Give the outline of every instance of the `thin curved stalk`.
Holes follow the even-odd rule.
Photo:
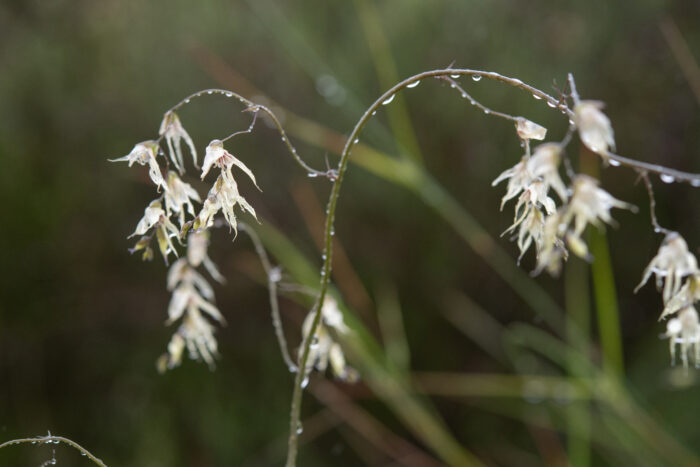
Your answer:
[[[256,252],[266,273],[272,321],[275,332],[283,359],[291,372],[295,372],[298,370],[290,355],[282,324],[278,300],[277,285],[280,279],[280,273],[279,269],[273,267],[258,235],[249,225],[241,222],[238,228],[248,234],[254,246]]]
[[[50,436],[43,436],[32,438],[24,438],[11,440],[0,444],[0,449],[14,445],[31,443],[32,444],[57,444],[64,443],[72,447],[81,452],[82,455],[86,457],[95,464],[102,467],[106,467],[103,461],[95,456],[86,449],[71,439],[60,436],[48,435]]]

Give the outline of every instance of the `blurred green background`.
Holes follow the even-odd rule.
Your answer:
[[[556,94],[572,71],[582,97],[605,100],[621,155],[700,173],[700,113],[695,57],[700,57],[700,3],[689,1],[588,2],[403,0],[330,2],[326,0],[193,1],[4,1],[0,5],[0,195],[5,215],[0,235],[0,441],[52,431],[80,442],[111,466],[159,466],[280,465],[284,457],[292,379],[282,362],[271,325],[262,272],[247,237],[216,232],[212,255],[229,282],[216,288],[217,302],[230,324],[218,332],[221,357],[215,372],[188,360],[179,369],[160,376],[154,366],[174,330],[164,326],[169,298],[161,258],[147,264],[128,254],[130,235],[154,193],[144,170],[105,161],[128,153],[135,143],[156,137],[162,113],[190,92],[209,87],[230,88],[278,112],[303,157],[320,169],[371,102],[395,81],[421,71],[450,65],[496,71]],[[615,197],[639,205],[640,213],[614,212],[621,227],[607,230],[619,307],[626,394],[635,406],[574,402],[564,397],[498,396],[508,384],[458,386],[446,377],[487,374],[587,376],[589,371],[551,362],[556,358],[512,343],[534,328],[567,341],[566,331],[542,320],[501,274],[512,270],[518,249],[499,234],[511,224],[512,207],[497,211],[504,187],[490,188],[490,181],[520,159],[521,148],[510,123],[483,115],[436,79],[406,93],[371,122],[360,141],[397,161],[407,160],[438,184],[415,186],[390,171],[378,177],[379,159],[358,155],[365,168],[351,165],[338,208],[337,237],[347,257],[340,256],[333,275],[348,305],[374,338],[386,344],[390,363],[431,398],[419,397],[459,443],[488,465],[672,465],[700,454],[698,374],[670,367],[667,341],[659,340],[661,299],[650,284],[636,295],[631,292],[662,239],[650,229],[647,195],[632,171],[601,168],[603,184]],[[399,415],[377,385],[329,385],[316,375],[305,398],[300,465],[431,465],[423,456],[449,463]],[[330,183],[308,177],[292,162],[275,132],[261,124],[253,135],[237,138],[228,147],[255,172],[262,194],[243,181],[240,189],[261,216],[263,229],[275,227],[317,267],[321,264],[316,240]],[[236,102],[212,95],[179,111],[181,119],[202,152],[207,142],[247,126],[248,118]],[[568,122],[528,95],[492,82],[463,80],[467,90],[492,108],[527,117],[547,127],[552,140],[562,138]],[[660,223],[683,234],[696,255],[700,237],[700,192],[685,185],[664,185],[654,178]],[[543,287],[560,307],[596,302],[588,288],[588,266],[575,259],[564,278],[526,278],[534,263],[530,252],[522,263],[521,288]],[[51,457],[50,448],[27,445],[0,450],[0,465],[37,465]],[[591,332],[591,342],[573,343],[598,367],[601,360],[596,314],[584,308],[575,319]],[[305,308],[282,298],[282,313],[291,344],[297,346]],[[466,242],[457,216],[473,215],[494,240]],[[499,273],[488,260],[491,242],[514,259]],[[58,465],[88,465],[75,451],[57,447]],[[433,195],[439,185],[457,204]],[[648,420],[650,428],[639,429],[634,420]],[[401,458],[385,448],[397,443]],[[295,264],[284,264],[290,282]],[[406,336],[394,325],[401,315]],[[576,161],[578,141],[569,148]]]

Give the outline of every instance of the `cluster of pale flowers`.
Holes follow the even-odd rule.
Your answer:
[[[341,346],[333,335],[346,335],[351,331],[344,322],[343,315],[336,300],[330,296],[326,296],[322,307],[320,320],[315,334],[310,345],[310,352],[306,364],[305,372],[307,376],[314,368],[323,373],[328,368],[329,362],[333,376],[346,382],[355,382],[359,375],[355,369],[347,365],[345,357]],[[312,311],[307,315],[302,326],[302,331],[304,339],[308,338],[313,322],[315,313]]]
[[[143,251],[142,259],[151,260],[154,254],[150,245],[154,236],[167,266],[170,254],[180,257],[175,244],[182,245],[187,238],[187,254],[173,263],[168,273],[167,286],[173,295],[168,310],[168,325],[181,319],[181,324],[168,345],[168,352],[158,360],[158,369],[165,370],[179,365],[185,348],[192,359],[204,361],[211,367],[217,354],[217,344],[210,319],[222,324],[226,322],[214,302],[213,289],[197,269],[201,264],[216,281],[223,282],[223,278],[207,254],[209,239],[208,229],[214,225],[214,217],[220,210],[229,227],[237,232],[237,219],[234,209],[237,205],[255,217],[255,210],[240,194],[232,172],[233,166],[239,167],[257,186],[253,173],[239,160],[227,151],[221,141],[215,139],[207,146],[201,172],[202,181],[214,167],[221,170],[203,202],[196,189],[179,177],[185,174],[182,140],[189,148],[194,166],[198,168],[196,147],[176,113],[169,110],[164,116],[159,133],[167,144],[170,161],[163,155],[168,166],[172,163],[176,170],[169,170],[165,178],[157,158],[162,155],[158,141],[151,140],[136,144],[128,155],[114,160],[128,162],[130,167],[135,163],[149,168],[149,176],[161,194],[149,204],[131,237],[140,237],[130,252]],[[202,203],[198,212],[194,203]]]
[[[149,260],[155,256],[150,246],[154,235],[167,266],[170,253],[179,258],[170,266],[166,286],[172,293],[166,325],[180,321],[180,325],[168,344],[167,352],[158,359],[157,366],[160,372],[180,366],[185,348],[192,359],[204,361],[212,368],[218,354],[213,321],[225,324],[224,317],[214,303],[214,293],[211,286],[197,268],[203,266],[212,278],[221,283],[225,281],[208,255],[209,230],[215,223],[215,217],[220,212],[228,226],[237,234],[238,224],[235,207],[249,213],[257,220],[256,212],[240,193],[232,171],[234,166],[247,175],[258,188],[255,176],[247,166],[225,149],[222,140],[212,140],[207,147],[201,169],[202,181],[212,170],[219,169],[217,177],[203,201],[196,189],[180,178],[186,172],[182,148],[183,139],[189,149],[195,167],[199,169],[195,145],[175,112],[169,110],[164,116],[159,133],[167,144],[170,161],[161,153],[159,141],[150,140],[137,144],[128,155],[114,160],[128,162],[130,167],[135,163],[149,168],[149,175],[161,196],[149,204],[131,237],[141,236],[130,252],[143,251],[142,259]],[[353,382],[358,376],[357,371],[346,364],[345,355],[335,336],[349,332],[337,303],[333,298],[327,297],[322,307],[321,321],[313,338],[305,371],[307,376],[314,368],[323,373],[329,365],[335,377]],[[176,170],[169,170],[165,179],[157,159],[162,155],[168,167],[171,162]],[[304,339],[308,337],[313,319],[311,312],[304,322],[302,331]],[[175,244],[182,244],[187,237],[187,252],[185,257],[180,258]],[[201,203],[201,208],[197,212],[194,203]]]
[[[563,146],[559,143],[545,143],[535,147],[531,154],[529,148],[529,140],[544,140],[546,133],[545,128],[521,117],[516,120],[516,132],[525,143],[526,153],[516,165],[500,174],[493,182],[494,186],[508,179],[506,193],[502,199],[501,208],[511,199],[517,198],[513,223],[503,234],[518,232],[516,236],[521,258],[534,243],[536,252],[537,264],[535,272],[546,270],[553,275],[560,273],[562,261],[568,258],[569,251],[582,258],[589,258],[588,248],[581,236],[589,223],[601,228],[603,223],[614,224],[610,211],[613,207],[635,209],[630,204],[617,200],[600,187],[597,180],[585,175],[576,175],[571,181],[571,185],[568,189],[559,174],[559,167],[562,160]],[[607,156],[608,148],[614,145],[613,131],[610,122],[600,109],[602,105],[595,101],[580,101],[574,108],[574,121],[582,142],[591,150]],[[549,194],[553,190],[561,202],[560,207]]]
[[[644,272],[642,280],[635,291],[642,287],[653,274],[655,278],[657,289],[662,290],[662,296],[664,307],[659,320],[673,316],[668,322],[665,337],[669,338],[672,361],[675,361],[676,347],[680,346],[683,365],[687,368],[689,355],[696,367],[700,365],[700,321],[694,303],[700,300],[700,271],[696,258],[688,249],[686,241],[676,231],[667,234],[655,257],[651,261]]]
[[[592,259],[582,235],[588,224],[601,228],[604,223],[615,225],[609,211],[614,207],[636,209],[631,205],[616,199],[600,187],[597,179],[584,175],[575,175],[567,189],[558,173],[563,149],[560,143],[547,143],[537,146],[530,155],[529,140],[543,140],[547,129],[520,117],[516,122],[517,135],[525,142],[526,153],[518,164],[505,171],[494,180],[493,186],[508,179],[506,194],[502,199],[501,210],[506,202],[517,197],[514,222],[503,234],[517,232],[517,244],[520,250],[520,259],[534,243],[537,261],[535,273],[545,270],[554,275],[560,273],[562,261],[567,259],[569,251],[584,259]],[[700,272],[695,256],[689,252],[687,244],[678,233],[670,232],[644,272],[643,279],[635,291],[647,282],[651,275],[655,275],[657,288],[662,291],[664,306],[660,319],[673,316],[668,322],[665,337],[670,338],[671,359],[675,361],[676,347],[680,345],[682,362],[687,368],[689,356],[696,365],[700,365],[700,320],[693,303],[700,301]],[[615,148],[614,135],[610,121],[602,111],[603,104],[597,101],[579,101],[574,108],[574,124],[582,142],[588,149],[602,156],[603,160],[609,161],[609,151]],[[549,194],[550,190],[555,192],[562,204],[559,208]]]

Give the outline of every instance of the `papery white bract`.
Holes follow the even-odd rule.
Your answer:
[[[184,139],[190,150],[193,160],[194,167],[198,167],[197,162],[197,155],[195,146],[191,138],[182,125],[178,116],[174,111],[167,111],[164,115],[159,131],[159,135],[165,137],[168,146],[170,158],[180,174],[184,174],[184,162],[181,144],[181,140]]]
[[[222,212],[226,221],[233,230],[237,233],[237,221],[234,209],[235,205],[240,205],[243,209],[247,211],[257,219],[255,211],[251,205],[242,197],[238,191],[237,184],[232,178],[228,180],[220,175],[205,200],[202,208],[193,225],[194,230],[205,229],[213,225],[214,219],[214,215],[220,211]]]
[[[350,332],[349,328],[345,325],[342,314],[336,301],[331,296],[326,296],[321,311],[321,321],[318,325],[310,347],[310,352],[306,364],[305,371],[308,375],[314,367],[322,373],[326,370],[330,361],[333,376],[345,381],[354,382],[359,376],[356,370],[348,366],[340,344],[334,340],[329,330],[331,329],[340,334],[346,334]],[[314,316],[313,310],[306,317],[302,327],[305,340],[309,335]]]
[[[698,272],[693,275],[688,277],[682,287],[668,300],[660,317],[660,320],[688,306],[692,305],[696,302],[700,301],[700,272]]]
[[[635,206],[616,199],[607,192],[599,187],[599,181],[586,175],[577,175],[573,181],[573,193],[571,199],[562,216],[562,223],[568,225],[573,222],[573,228],[568,231],[566,236],[567,244],[578,257],[588,257],[588,249],[581,237],[588,223],[602,229],[602,222],[615,226],[615,222],[609,211],[614,207],[635,210]]]
[[[688,306],[679,312],[678,317],[668,321],[667,326],[667,331],[665,335],[670,341],[670,351],[673,364],[675,361],[676,344],[681,347],[681,359],[684,367],[688,367],[689,354],[696,367],[700,362],[700,321],[697,312],[693,306]]]
[[[687,244],[683,238],[676,232],[672,232],[667,235],[659,249],[657,254],[651,261],[645,270],[641,281],[635,290],[635,292],[645,284],[653,273],[656,278],[656,285],[659,290],[663,287],[663,300],[665,304],[675,295],[680,291],[683,278],[689,275],[700,274],[697,261],[694,255],[689,252]]]
[[[255,176],[249,168],[225,149],[221,140],[214,140],[207,146],[202,168],[201,180],[203,180],[210,170],[215,166],[221,169],[221,174],[228,183],[233,182],[232,167],[235,165],[249,177],[258,188]]]
[[[167,265],[168,262],[168,256],[171,252],[177,256],[179,256],[171,240],[171,237],[179,238],[179,231],[175,225],[170,221],[166,213],[163,209],[160,200],[153,200],[144,211],[144,215],[137,225],[136,230],[128,238],[138,235],[143,236],[131,251],[132,253],[139,250],[146,248],[146,254],[143,259],[150,259],[149,248],[148,248],[153,234],[146,236],[147,232],[156,227],[155,233],[161,253]]]
[[[210,258],[208,254],[209,239],[210,235],[207,230],[191,232],[188,238],[187,260],[192,267],[197,267],[202,264],[212,277],[219,283],[225,283],[225,279],[218,270],[216,266]]]
[[[601,155],[606,156],[609,150],[615,151],[614,133],[609,118],[602,111],[604,104],[599,101],[589,101],[585,100],[578,103],[574,106],[574,119],[581,141],[592,151]]]
[[[130,168],[135,162],[142,166],[148,164],[149,168],[149,175],[154,184],[156,184],[159,190],[166,185],[161,172],[160,168],[156,159],[159,149],[157,142],[150,140],[136,144],[130,153],[127,155],[117,159],[111,159],[110,162],[127,162]]]
[[[167,189],[164,194],[166,211],[169,217],[173,214],[178,214],[181,229],[185,223],[186,212],[185,209],[194,217],[196,214],[191,200],[201,202],[200,196],[194,188],[189,184],[181,180],[176,172],[172,171],[168,172]]]
[[[561,146],[556,143],[545,143],[536,147],[531,158],[528,161],[528,169],[530,174],[536,179],[540,179],[547,189],[552,188],[563,202],[567,202],[568,198],[566,187],[559,174],[559,167],[561,159]]]
[[[519,163],[503,172],[492,182],[492,186],[495,186],[504,180],[508,179],[507,191],[502,200],[500,208],[502,210],[507,201],[515,197],[528,187],[532,181],[532,175],[529,170],[527,162],[527,158],[523,157]]]
[[[546,128],[523,117],[519,117],[516,121],[516,131],[519,137],[524,140],[542,140],[546,137],[547,130]]]

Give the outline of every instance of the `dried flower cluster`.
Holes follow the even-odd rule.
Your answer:
[[[345,325],[342,313],[339,308],[336,300],[326,295],[321,312],[321,321],[312,340],[310,351],[305,370],[307,376],[314,368],[323,373],[327,370],[329,362],[333,376],[339,379],[350,382],[356,381],[359,375],[355,369],[347,365],[341,345],[334,338],[333,333],[345,335],[350,332],[349,328]],[[310,333],[314,315],[313,311],[306,316],[302,329],[305,340]]]
[[[128,155],[111,161],[132,164],[148,165],[150,178],[161,195],[149,204],[131,237],[140,237],[130,252],[143,251],[142,259],[151,260],[154,254],[150,245],[155,235],[158,248],[167,266],[171,254],[179,258],[178,248],[187,237],[187,255],[173,263],[168,274],[168,287],[173,293],[168,312],[168,324],[181,320],[181,325],[170,341],[167,354],[159,359],[158,366],[162,371],[180,365],[183,352],[186,347],[191,358],[204,361],[211,367],[217,354],[217,344],[210,318],[222,324],[226,321],[213,303],[214,297],[212,287],[196,270],[201,264],[218,283],[224,280],[207,253],[209,235],[207,230],[214,225],[215,216],[220,210],[226,223],[235,231],[237,227],[237,219],[234,209],[237,205],[255,217],[255,210],[240,194],[231,169],[236,166],[251,178],[257,188],[255,177],[245,164],[228,152],[220,140],[213,140],[207,148],[201,171],[201,180],[205,178],[213,167],[220,168],[221,172],[213,184],[204,202],[195,188],[181,178],[186,172],[182,148],[182,140],[188,146],[195,168],[198,168],[197,153],[194,143],[175,112],[171,110],[165,113],[159,131],[160,139],[138,143]],[[172,162],[176,170],[169,170],[165,179],[158,161],[160,155],[168,168]],[[170,159],[165,157],[160,147],[162,138],[166,142]],[[202,203],[198,212],[195,203]]]
[[[521,259],[531,245],[535,245],[537,260],[536,273],[546,269],[553,276],[560,272],[562,260],[567,260],[569,251],[582,258],[589,258],[588,248],[581,236],[589,223],[601,228],[603,223],[614,224],[610,212],[613,207],[633,209],[633,206],[616,199],[598,186],[598,181],[586,175],[576,175],[571,181],[571,186],[568,190],[558,172],[564,147],[558,143],[544,143],[535,148],[531,156],[528,151],[515,166],[505,171],[494,180],[493,186],[508,179],[507,189],[501,203],[501,210],[507,201],[518,197],[515,209],[514,222],[503,234],[517,232],[516,237]],[[576,107],[582,116],[576,118],[582,141],[588,146],[591,141],[607,141],[609,146],[614,143],[609,122],[597,105],[583,101]],[[544,138],[547,129],[519,117],[516,126],[517,135],[524,140]],[[549,196],[550,191],[556,193],[562,205],[558,208],[554,199]],[[599,151],[603,147],[595,145]]]
[[[681,358],[683,365],[687,367],[689,354],[695,365],[700,366],[700,328],[697,311],[694,307],[694,303],[700,300],[700,271],[697,260],[689,250],[686,242],[677,232],[670,232],[665,238],[657,254],[651,261],[644,272],[642,280],[635,290],[635,292],[645,284],[653,274],[655,278],[657,289],[662,291],[664,307],[659,320],[674,316],[668,321],[666,336],[670,339],[671,361],[675,361],[675,349],[678,344],[681,348]]]

